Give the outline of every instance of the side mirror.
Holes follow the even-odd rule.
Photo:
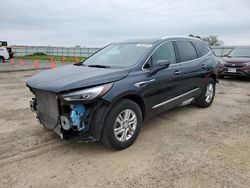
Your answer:
[[[155,74],[161,70],[168,68],[170,64],[170,61],[168,60],[158,60],[153,66],[152,70],[150,71],[150,75],[154,75]]]

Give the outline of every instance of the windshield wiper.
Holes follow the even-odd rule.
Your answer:
[[[92,67],[103,68],[112,68],[110,66],[106,65],[88,65],[88,67]]]

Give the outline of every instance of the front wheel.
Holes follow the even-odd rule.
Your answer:
[[[209,107],[212,103],[215,95],[215,91],[216,87],[215,89],[216,84],[214,80],[215,79],[209,78],[208,79],[204,86],[201,94],[195,101],[195,103],[199,106],[203,108]]]
[[[0,64],[3,63],[4,63],[4,58],[2,57],[0,57]]]
[[[102,142],[106,145],[114,149],[120,150],[126,148],[132,144],[133,144],[137,137],[141,128],[142,122],[142,115],[141,110],[137,103],[131,100],[126,99],[122,99],[124,100],[119,101],[116,105],[112,107],[106,118],[104,125],[102,136]]]

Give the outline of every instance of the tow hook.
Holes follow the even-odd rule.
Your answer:
[[[31,98],[33,99],[30,101],[30,108],[32,112],[36,112],[37,108],[36,110],[37,102],[35,98]]]

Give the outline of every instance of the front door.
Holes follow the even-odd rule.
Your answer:
[[[147,116],[153,115],[157,113],[168,109],[176,105],[179,100],[172,100],[177,96],[181,94],[180,86],[181,82],[179,75],[175,73],[178,69],[178,66],[172,66],[176,64],[176,59],[175,50],[172,42],[165,42],[160,45],[151,56],[145,66],[146,67],[145,72],[145,79],[146,83],[142,86],[141,90],[141,94],[147,102],[146,110]],[[154,66],[158,60],[167,60],[171,63],[169,67],[156,73],[156,74],[149,76],[151,70]]]

